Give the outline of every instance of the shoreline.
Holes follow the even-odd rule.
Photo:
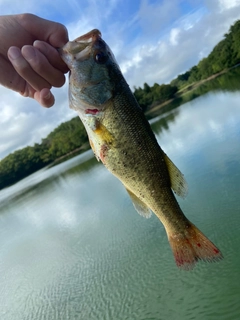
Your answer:
[[[180,90],[181,91],[176,92],[175,97],[153,107],[149,109],[145,112],[146,117],[147,116],[151,115],[151,113],[156,111],[167,105],[177,99],[190,92],[194,90],[203,84],[218,77],[219,76],[226,73],[230,70],[238,66],[239,66],[239,64],[229,68],[227,68],[217,73],[212,75],[205,79],[193,83],[188,85]]]

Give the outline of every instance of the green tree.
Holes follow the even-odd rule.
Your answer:
[[[16,182],[30,174],[42,168],[55,160],[59,157],[67,154],[85,144],[89,140],[83,125],[78,117],[71,120],[61,124],[43,140],[41,144],[35,144],[16,151],[10,154],[2,160],[0,162],[0,189]]]

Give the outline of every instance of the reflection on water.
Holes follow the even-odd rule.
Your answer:
[[[127,319],[131,320],[160,319],[239,319],[240,282],[239,278],[240,256],[239,252],[240,240],[239,232],[240,148],[240,125],[239,92],[226,93],[219,92],[209,94],[196,99],[165,115],[152,120],[152,126],[163,149],[184,173],[189,185],[189,194],[185,200],[178,199],[184,212],[223,252],[224,260],[213,264],[199,263],[193,271],[189,272],[180,271],[176,268],[163,226],[155,216],[147,220],[141,217],[136,213],[126,192],[119,181],[114,178],[106,169],[93,158],[91,151],[52,168],[38,172],[15,185],[0,192],[0,319],[8,320],[31,319],[112,319]]]
[[[171,102],[165,106],[161,107],[162,108],[155,107],[151,112],[147,113],[147,118],[150,119],[164,113],[179,107],[181,105],[197,98],[210,92],[219,91],[230,91],[232,92],[240,90],[240,84],[239,80],[240,76],[240,66],[235,67],[226,73],[215,78],[210,81],[203,82],[200,86],[193,90],[191,86],[189,86],[189,90],[183,95],[175,99]]]

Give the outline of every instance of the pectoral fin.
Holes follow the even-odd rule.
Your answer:
[[[139,199],[136,195],[126,188],[127,191],[130,197],[137,212],[142,216],[146,218],[150,218],[152,213],[150,209],[146,206],[146,204]]]
[[[98,135],[100,139],[104,141],[104,143],[109,144],[107,145],[111,145],[114,141],[114,137],[113,136],[104,125],[99,122],[94,131],[94,133]]]
[[[171,187],[176,194],[181,197],[184,198],[186,197],[188,190],[187,182],[186,181],[183,174],[180,171],[165,153],[164,155],[165,163],[166,163],[170,177],[171,185]]]
[[[114,137],[109,131],[100,121],[97,117],[90,115],[85,119],[86,126],[87,125],[90,144],[92,148],[97,159],[98,160],[100,159],[103,163],[104,165],[105,163],[105,159],[107,155],[108,151],[114,144]]]

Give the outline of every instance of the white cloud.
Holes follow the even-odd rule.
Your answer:
[[[5,103],[4,102],[4,106],[3,104],[1,111],[0,109],[0,123],[1,125],[5,123],[6,122],[7,122],[12,119],[14,113],[10,105],[9,105]]]
[[[226,10],[239,6],[240,4],[240,0],[219,0],[219,4],[221,12],[222,11]]]
[[[201,8],[195,11],[189,13],[175,21],[172,28],[166,28],[164,34],[160,36],[155,42],[150,42],[148,38],[143,38],[139,41],[141,44],[145,42],[145,45],[137,45],[135,42],[135,47],[122,48],[122,52],[126,51],[128,55],[124,55],[124,60],[120,58],[119,60],[125,74],[126,79],[131,86],[142,86],[145,81],[151,85],[155,82],[162,83],[167,83],[179,74],[186,71],[199,62],[199,60],[208,55],[213,48],[223,37],[230,27],[240,15],[240,5],[235,6],[234,10],[227,10],[220,12],[216,6],[211,7],[213,1],[208,1],[208,9]]]
[[[163,131],[158,137],[159,143],[163,149],[169,156],[177,153],[179,158],[183,157],[187,154],[191,153],[195,153],[198,148],[206,147],[209,141],[209,137],[220,143],[226,136],[226,132],[236,132],[239,125],[239,119],[234,115],[239,114],[239,100],[240,96],[239,92],[223,93],[218,91],[218,93],[207,96],[209,97],[204,96],[189,102],[184,105],[184,112],[177,113],[177,122],[173,122],[169,124],[169,131]],[[240,151],[235,149],[229,144],[229,152],[236,154]],[[226,101],[231,105],[231,109],[226,108]],[[174,139],[169,140],[169,133]],[[207,104],[201,101],[207,101]],[[201,119],[207,119],[203,122]],[[176,109],[175,112],[179,112]]]
[[[181,31],[177,28],[173,28],[170,33],[170,44],[174,46],[178,44],[178,36],[180,32]]]
[[[141,3],[140,9],[138,13],[139,23],[140,27],[142,28],[144,33],[153,37],[153,34],[161,34],[162,30],[161,29],[165,27],[168,23],[172,23],[178,17],[180,13],[179,2],[176,0],[168,1],[170,0],[164,0],[160,2],[151,3],[147,0],[142,0]]]
[[[4,87],[0,87],[0,93],[2,100],[0,111],[0,159],[14,150],[36,143],[40,143],[42,138],[46,137],[53,129],[61,123],[74,117],[75,113],[68,106],[67,85],[60,89],[54,89],[53,91],[56,97],[56,103],[52,108],[48,109],[40,107],[36,101],[22,97],[18,93],[13,93]]]

